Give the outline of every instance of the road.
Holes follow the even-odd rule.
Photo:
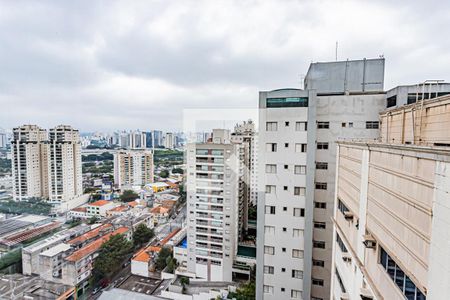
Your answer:
[[[187,210],[186,203],[184,203],[180,210],[175,219],[169,219],[169,221],[165,223],[160,224],[154,229],[156,237],[155,239],[160,240],[164,238],[176,227],[182,227],[186,217]],[[110,289],[124,281],[131,275],[131,266],[130,264],[123,268],[115,275],[111,281],[112,283],[105,289]],[[100,297],[101,293],[99,291],[96,295],[92,295],[92,291],[90,288],[85,299],[91,300],[95,300]]]

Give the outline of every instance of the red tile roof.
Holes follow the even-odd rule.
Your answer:
[[[118,206],[112,209],[108,210],[108,212],[120,212],[125,211],[129,208],[127,206],[121,205],[119,206]]]
[[[86,212],[87,210],[87,208],[85,207],[78,207],[73,209],[70,211],[82,212]]]
[[[103,206],[109,203],[110,203],[110,201],[104,200],[99,200],[95,202],[88,204],[91,206]]]
[[[97,236],[101,235],[102,231],[106,230],[112,227],[112,225],[110,224],[103,224],[92,230],[88,231],[88,232],[73,239],[68,241],[68,244],[72,244],[82,243],[91,239],[92,239]]]
[[[169,210],[167,208],[160,206],[156,207],[155,207],[150,210],[151,213],[158,214],[163,214],[168,213]]]
[[[109,240],[109,238],[113,235],[126,233],[129,229],[126,227],[121,227],[111,233],[109,233],[96,240],[92,242],[80,249],[72,253],[70,256],[66,257],[66,260],[74,262],[78,261],[83,258],[92,254],[99,250],[103,243],[104,243]]]

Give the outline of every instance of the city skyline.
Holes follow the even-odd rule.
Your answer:
[[[422,18],[422,11],[431,5],[427,3],[409,1],[406,7],[402,2],[392,3],[381,1],[368,3],[353,1],[338,3],[327,1],[310,3],[265,1],[261,3],[255,1],[222,3],[198,2],[194,5],[185,2],[155,3],[150,6],[143,2],[125,3],[116,1],[107,7],[97,3],[89,3],[89,13],[83,4],[55,2],[2,2],[0,38],[4,46],[0,48],[0,61],[3,67],[0,71],[0,100],[4,107],[15,106],[14,110],[6,109],[0,110],[1,127],[11,128],[24,123],[40,124],[44,127],[51,127],[62,123],[71,125],[83,131],[100,131],[118,127],[126,129],[141,128],[161,128],[162,122],[167,130],[181,129],[182,108],[257,108],[259,90],[273,90],[281,86],[299,88],[309,62],[335,60],[336,40],[338,44],[338,60],[385,57],[389,67],[385,81],[386,89],[402,84],[414,84],[429,79],[445,79],[449,63],[447,51],[448,42],[444,39],[436,39],[437,28],[443,28],[448,22],[445,6],[450,4],[439,3],[440,10],[430,10],[427,18]]]

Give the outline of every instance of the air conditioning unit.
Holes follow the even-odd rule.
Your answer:
[[[353,220],[353,213],[349,211],[346,211],[344,214],[344,218],[347,220]]]
[[[341,293],[340,299],[343,300],[349,300],[350,298],[348,293],[343,293],[342,295]]]
[[[372,235],[368,234],[369,235],[364,235],[363,240],[363,242],[366,248],[374,249],[376,246],[376,241],[373,237]]]
[[[343,253],[342,256],[343,261],[347,263],[350,263],[352,259],[351,255],[348,253]]]
[[[374,298],[372,294],[369,289],[365,288],[361,288],[360,291],[360,296],[362,300],[373,300]]]

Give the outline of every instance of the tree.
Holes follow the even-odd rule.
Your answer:
[[[94,187],[86,187],[84,191],[84,193],[91,193],[96,191],[98,189]]]
[[[169,177],[169,172],[166,170],[162,170],[159,175],[161,178],[165,178]]]
[[[157,269],[162,270],[166,267],[167,263],[167,258],[172,256],[172,252],[170,248],[168,247],[163,247],[160,251],[157,258],[155,263]]]
[[[98,256],[94,262],[93,271],[95,279],[94,282],[104,278],[110,279],[115,273],[122,265],[122,263],[132,251],[133,247],[132,243],[127,240],[124,235],[119,234],[113,235],[101,246]]]
[[[251,281],[244,284],[235,291],[237,292],[230,292],[228,295],[228,299],[232,299],[234,298],[237,300],[251,300],[256,299],[256,294],[255,289],[256,291],[256,286],[254,281]]]
[[[123,202],[130,202],[135,200],[140,197],[139,196],[138,194],[131,190],[125,190],[121,196],[120,195],[120,200]]]
[[[186,285],[189,285],[190,281],[188,277],[181,277],[180,279],[180,283],[182,286],[182,293],[185,294],[186,292]]]
[[[250,206],[248,209],[248,218],[252,220],[256,220],[257,218],[257,207],[255,206]]]
[[[140,247],[150,241],[154,236],[155,235],[153,229],[148,228],[145,224],[142,223],[137,226],[133,234],[133,243],[136,248]]]
[[[172,257],[168,256],[166,260],[167,266],[166,271],[173,274],[178,265],[178,263],[176,259]]]

